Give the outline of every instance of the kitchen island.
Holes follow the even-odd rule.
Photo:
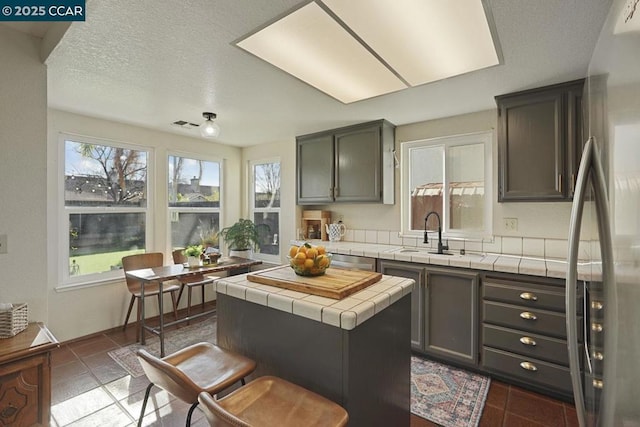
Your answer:
[[[411,296],[414,280],[384,275],[380,281],[343,299],[338,300],[248,281],[247,274],[220,279],[217,283],[217,344],[255,359],[258,367],[252,376],[273,375],[281,377],[322,395],[342,405],[349,413],[349,426],[410,426],[410,363],[411,353],[410,332]]]

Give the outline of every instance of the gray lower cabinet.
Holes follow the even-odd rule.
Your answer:
[[[427,267],[426,272],[424,298],[424,315],[425,319],[424,350],[425,354],[475,367],[478,363],[478,349],[479,317],[478,313],[479,293],[479,273],[455,269],[435,268]]]
[[[375,202],[389,204],[394,204],[394,180],[395,172],[392,159],[393,154],[395,126],[383,119],[356,125],[296,137],[297,157],[297,204],[323,204],[337,202]]]
[[[422,264],[414,264],[410,263],[384,260],[380,260],[378,271],[386,275],[390,275],[413,279],[415,282],[414,289],[411,296],[411,346],[414,351],[424,352],[424,288],[425,266]]]
[[[501,378],[515,382],[557,396],[570,398],[572,394],[572,386],[568,360],[565,305],[565,286],[562,280],[510,275],[487,274],[483,277],[482,292],[482,369]],[[583,307],[582,296],[580,292],[577,307]],[[582,309],[578,313],[580,324],[582,320]]]
[[[411,346],[414,351],[460,365],[478,366],[478,350],[479,316],[478,312],[479,296],[479,277],[477,273],[455,268],[434,268],[415,263],[397,261],[379,260],[379,271],[386,274],[414,279],[416,283],[411,300]]]

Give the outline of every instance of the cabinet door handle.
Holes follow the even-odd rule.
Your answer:
[[[602,310],[603,308],[603,304],[601,301],[597,300],[593,300],[592,302],[591,300],[591,308],[594,310]]]
[[[533,301],[537,301],[538,299],[537,295],[533,293],[528,292],[524,292],[520,294],[520,298],[524,300]]]
[[[522,337],[519,340],[522,344],[530,346],[535,346],[537,345],[536,341],[532,338],[530,337],[524,336]]]
[[[598,361],[602,361],[604,358],[604,356],[602,352],[597,351],[593,351],[592,354],[592,358]]]
[[[603,330],[603,325],[600,323],[595,323],[595,322],[591,324],[591,330],[594,332],[602,332]]]
[[[526,370],[534,372],[538,370],[538,369],[533,363],[526,361],[520,363],[520,367]]]
[[[519,314],[522,319],[529,320],[537,320],[537,316],[533,313],[526,311]]]
[[[562,178],[562,174],[558,174],[558,182],[557,180],[558,185],[558,189],[561,194],[563,191]]]
[[[4,418],[6,419],[12,417],[17,411],[17,407],[16,409],[13,405],[9,404],[9,406],[4,409],[0,412],[0,418]]]
[[[594,379],[592,382],[593,387],[597,389],[603,389],[603,382],[602,380]]]

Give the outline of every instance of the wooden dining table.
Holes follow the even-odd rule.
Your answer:
[[[202,277],[206,275],[223,271],[228,271],[230,275],[248,272],[252,266],[261,264],[263,261],[236,257],[224,257],[219,259],[217,263],[213,264],[191,267],[181,264],[176,264],[150,268],[146,268],[128,271],[125,273],[127,277],[140,281],[141,285],[141,344],[145,345],[145,331],[148,331],[159,336],[160,344],[160,357],[165,357],[164,346],[164,328],[170,326],[212,313],[214,310],[204,312],[182,318],[171,322],[165,323],[163,313],[159,315],[159,327],[152,327],[145,324],[145,308],[144,299],[145,285],[154,282],[158,283],[160,295],[163,291],[163,283],[172,280],[180,280],[188,277],[193,278]]]

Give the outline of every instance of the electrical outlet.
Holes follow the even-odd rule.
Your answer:
[[[504,227],[506,231],[517,231],[518,229],[518,219],[516,218],[504,218]]]
[[[1,236],[0,234],[0,254],[4,254],[8,253],[7,242],[8,239],[6,234],[2,234]]]

